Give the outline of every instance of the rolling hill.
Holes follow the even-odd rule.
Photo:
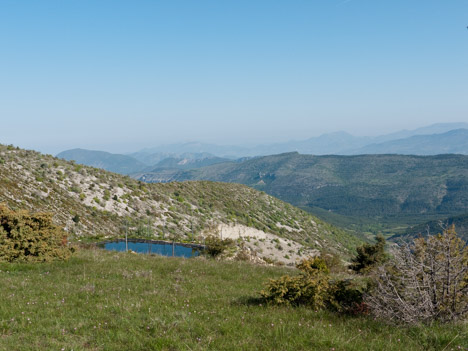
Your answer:
[[[208,234],[227,235],[234,232],[259,235],[270,239],[257,242],[260,248],[264,244],[265,250],[270,248],[283,258],[290,255],[289,261],[298,255],[305,254],[311,250],[325,248],[347,255],[361,241],[305,212],[271,196],[243,185],[219,183],[205,181],[162,184],[147,184],[128,177],[30,151],[7,146],[0,146],[0,202],[6,203],[10,208],[52,212],[57,223],[62,224],[74,240],[97,239],[121,237],[126,229],[134,236],[164,239],[187,240],[200,240]],[[304,249],[300,252],[287,252],[298,245]],[[244,236],[247,242],[254,249],[255,243]]]

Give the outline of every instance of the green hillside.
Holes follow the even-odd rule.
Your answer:
[[[249,185],[302,208],[318,212],[336,214],[335,220],[342,216],[354,218],[355,223],[363,219],[374,225],[383,223],[393,228],[420,223],[433,219],[456,215],[468,211],[468,156],[460,155],[418,156],[392,155],[324,156],[302,155],[295,152],[252,159],[241,163],[226,163],[189,171],[165,174],[167,180],[183,180],[206,179],[215,181],[234,182]],[[165,181],[160,173],[138,175],[148,181]],[[344,222],[349,221],[343,217]]]
[[[404,233],[399,234],[392,237],[393,240],[412,238],[419,235],[436,234],[442,232],[444,228],[454,225],[457,233],[461,238],[468,242],[468,214],[461,215],[447,218],[442,218],[438,220],[433,220],[428,222],[413,226],[409,227]]]
[[[134,236],[151,238],[185,240],[199,240],[209,234],[219,234],[218,229],[247,228],[288,240],[282,244],[287,246],[297,243],[309,249],[330,249],[346,255],[361,241],[354,237],[316,218],[305,212],[269,195],[239,184],[214,183],[208,181],[161,184],[147,184],[128,177],[58,159],[51,156],[7,146],[0,146],[0,202],[6,202],[10,208],[52,212],[56,221],[64,226],[73,238],[79,240],[121,237],[126,229]],[[287,256],[286,248],[282,255]]]

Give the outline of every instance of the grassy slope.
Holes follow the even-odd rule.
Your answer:
[[[467,326],[459,325],[402,328],[392,327],[364,318],[343,317],[326,312],[315,312],[306,308],[261,307],[255,300],[266,279],[292,273],[291,269],[259,266],[236,262],[222,262],[200,259],[184,259],[87,250],[80,250],[70,261],[44,264],[0,264],[0,292],[3,302],[0,306],[0,350],[246,350],[441,350],[449,344],[452,349],[468,344]]]
[[[150,224],[151,238],[173,237],[182,240],[198,236],[203,232],[212,230],[220,223],[245,225],[300,242],[311,247],[318,247],[316,241],[333,250],[346,254],[361,242],[358,239],[286,203],[266,194],[242,185],[207,182],[192,182],[161,184],[146,184],[124,176],[89,167],[79,165],[35,152],[0,145],[0,201],[5,202],[12,208],[24,208],[34,211],[48,211],[54,213],[56,220],[70,232],[82,237],[122,236],[125,221],[129,221],[131,229],[135,232],[138,226]],[[72,219],[77,215],[81,219],[75,224]]]

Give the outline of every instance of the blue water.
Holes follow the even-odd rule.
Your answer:
[[[138,253],[152,254],[156,254],[166,256],[173,256],[173,244],[152,243],[136,242],[128,241],[128,249]],[[178,244],[174,244],[174,256],[179,257],[183,257],[188,258],[197,256],[201,253],[197,249],[180,245]],[[103,244],[103,248],[107,250],[121,251],[125,251],[126,249],[125,241],[119,241],[117,242],[111,242]]]

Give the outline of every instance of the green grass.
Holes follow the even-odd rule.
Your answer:
[[[468,346],[467,325],[437,325],[425,327],[393,327],[362,317],[346,317],[323,311],[316,312],[305,307],[293,308],[260,305],[257,298],[263,282],[292,272],[289,268],[256,266],[240,262],[219,262],[211,260],[170,258],[81,249],[69,261],[40,264],[0,264],[0,350],[247,350],[449,350]]]

